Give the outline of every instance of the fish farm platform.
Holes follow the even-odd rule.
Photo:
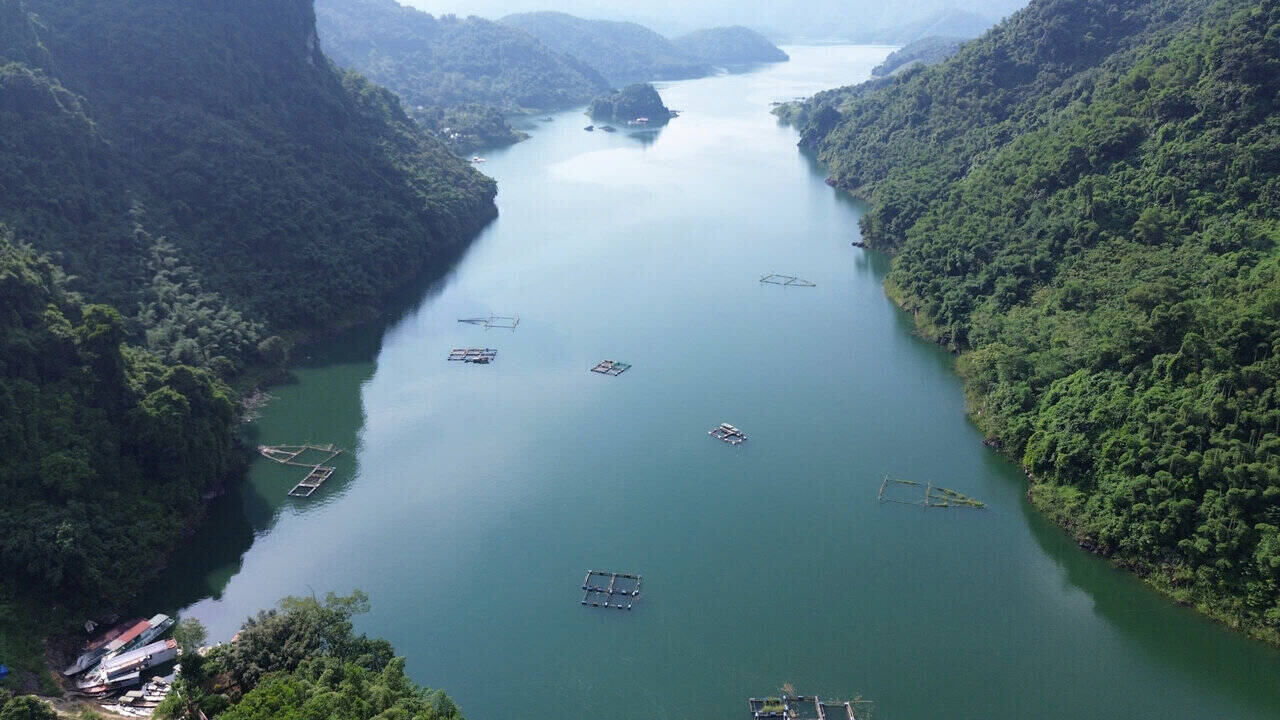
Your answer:
[[[584,594],[581,605],[588,606],[631,610],[640,593],[642,576],[622,573],[615,573],[607,571],[589,570],[583,581],[582,587]]]
[[[296,497],[309,497],[335,472],[335,468],[316,465],[310,473],[293,488],[289,491],[288,495]]]
[[[488,364],[496,358],[497,350],[486,348],[459,348],[451,351],[448,357],[448,361],[453,361],[477,364]]]
[[[852,701],[834,700],[823,700],[815,696],[792,696],[783,694],[780,698],[749,698],[749,704],[753,720],[857,720]]]
[[[788,287],[816,287],[816,284],[804,279],[793,276],[776,274],[763,276],[760,280],[761,283],[778,285]]]
[[[288,495],[296,497],[310,497],[337,469],[323,464],[341,454],[342,450],[331,444],[321,445],[305,445],[279,445],[273,446],[259,445],[258,452],[268,459],[284,465],[309,468],[308,474],[289,491]],[[298,458],[308,452],[324,453],[324,457],[314,462],[299,462]]]
[[[748,437],[735,427],[726,423],[722,423],[717,427],[708,432],[708,434],[728,444],[736,446],[746,440]]]
[[[631,367],[629,363],[624,363],[611,360],[603,360],[596,366],[592,368],[592,372],[603,374],[616,377],[620,375]]]

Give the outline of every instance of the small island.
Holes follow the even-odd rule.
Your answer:
[[[594,99],[587,112],[593,120],[612,121],[631,125],[658,126],[665,125],[676,114],[665,106],[659,94],[650,83],[636,83]]]

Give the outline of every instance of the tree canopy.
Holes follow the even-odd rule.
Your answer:
[[[405,659],[395,657],[393,648],[387,641],[354,634],[352,616],[369,611],[368,597],[357,590],[347,597],[329,593],[323,602],[313,598],[288,597],[281,601],[279,609],[264,611],[247,621],[232,642],[215,647],[206,657],[191,658],[184,653],[182,670],[172,693],[157,710],[157,716],[169,720],[206,716],[232,720],[269,720],[315,718],[341,718],[355,720],[463,720],[460,710],[444,692],[419,687],[405,675]],[[197,623],[188,627],[190,634],[199,635]]]
[[[1160,3],[1039,0],[938,66],[908,71],[883,87],[842,89],[817,96],[803,109],[803,137],[829,165],[834,183],[872,200],[862,225],[867,242],[896,254],[887,285],[891,296],[914,314],[923,333],[963,353],[960,362],[976,420],[994,443],[1027,467],[1034,502],[1075,533],[1081,544],[1131,568],[1180,600],[1261,636],[1280,640],[1280,202],[1280,4],[1273,0],[1166,0]]]

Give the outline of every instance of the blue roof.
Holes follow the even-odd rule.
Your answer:
[[[4,665],[0,665],[0,678],[6,677],[9,673],[9,668]]]

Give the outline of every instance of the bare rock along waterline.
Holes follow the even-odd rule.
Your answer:
[[[1280,653],[1180,608],[1081,549],[1029,507],[1019,469],[980,444],[948,353],[918,338],[881,289],[889,258],[857,249],[859,204],[825,186],[823,171],[796,149],[795,131],[777,126],[768,105],[865,78],[890,48],[787,47],[791,62],[748,73],[661,84],[663,101],[683,113],[662,130],[584,133],[578,110],[531,124],[532,140],[488,154],[483,170],[498,180],[500,216],[440,283],[413,289],[383,321],[314,348],[246,431],[249,445],[334,444],[333,474],[310,498],[288,498],[299,470],[258,457],[247,484],[216,504],[211,522],[142,603],[200,618],[215,639],[227,640],[246,616],[286,595],[365,589],[374,604],[357,629],[392,640],[415,680],[447,690],[472,720],[532,715],[629,719],[747,717],[747,697],[769,695],[788,682],[804,693],[874,699],[883,718],[1280,718]],[[885,475],[941,486],[986,504],[981,511],[953,511],[877,502]],[[584,572],[602,568],[643,576],[643,589],[627,612],[582,606]],[[455,347],[497,350],[487,365],[447,361]],[[519,312],[515,330],[457,322]],[[706,434],[724,422],[751,439],[731,446]],[[614,378],[591,372],[605,358],[624,359],[630,369]],[[804,278],[813,288],[759,282],[770,275]]]

